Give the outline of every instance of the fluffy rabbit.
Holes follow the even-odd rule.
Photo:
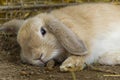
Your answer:
[[[18,31],[17,36],[18,43],[20,44],[21,48],[21,57],[22,61],[35,65],[43,65],[48,61],[51,59],[55,59],[56,60],[61,61],[65,60],[60,67],[61,72],[62,71],[75,71],[82,70],[85,66],[85,64],[91,64],[95,62],[102,64],[111,65],[113,65],[120,64],[120,12],[120,6],[118,5],[99,3],[95,4],[89,3],[91,4],[84,4],[62,8],[57,10],[54,10],[49,13],[44,13],[37,15],[36,16],[25,20],[26,21],[20,20],[22,21],[16,20],[11,21],[6,25],[3,24],[3,26],[0,30],[9,30],[10,26],[9,24],[14,24],[11,27],[17,24],[19,26],[12,27],[17,31]],[[16,23],[13,22],[16,21]]]

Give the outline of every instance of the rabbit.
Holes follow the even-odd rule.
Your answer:
[[[120,12],[120,6],[108,3],[85,3],[87,4],[82,4],[78,5],[70,6],[54,10],[48,13],[41,13],[33,17],[29,18],[25,20],[13,20],[6,23],[1,26],[0,31],[9,30],[11,23],[14,27],[10,30],[15,32],[17,35],[17,40],[19,44],[21,47],[21,60],[24,62],[31,64],[40,66],[44,66],[49,60],[53,59],[59,62],[62,62],[60,69],[62,71],[79,71],[83,69],[87,65],[85,64],[89,65],[93,63],[96,63],[108,65],[115,65],[120,64]]]

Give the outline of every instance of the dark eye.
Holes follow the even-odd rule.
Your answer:
[[[41,30],[40,30],[42,35],[44,36],[46,33],[46,31],[42,26]]]

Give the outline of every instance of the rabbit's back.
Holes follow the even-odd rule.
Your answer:
[[[119,30],[120,20],[120,6],[118,5],[103,3],[96,4],[92,3],[90,4],[84,4],[75,6],[67,7],[57,10],[52,11],[51,14],[52,14],[56,17],[74,32],[81,38],[84,40],[88,39],[91,40],[91,37],[93,39],[99,35],[107,34],[106,35],[111,32],[115,32],[115,30]]]

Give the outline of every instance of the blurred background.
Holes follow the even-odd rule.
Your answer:
[[[69,5],[74,5],[83,3],[98,2],[119,2],[119,0],[0,0],[0,24],[4,23],[5,22],[15,18],[20,19],[25,19],[29,17],[33,16],[39,13],[46,11],[51,11],[53,9],[58,8]]]

